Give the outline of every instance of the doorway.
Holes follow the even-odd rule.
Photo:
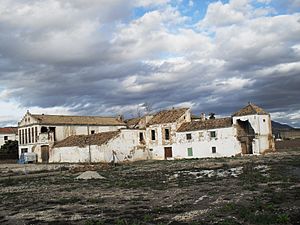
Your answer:
[[[253,154],[253,148],[252,146],[253,140],[255,137],[255,132],[253,128],[248,120],[245,121],[237,120],[238,130],[238,135],[237,137],[241,144],[242,152],[242,154]]]
[[[48,163],[49,161],[49,147],[48,145],[44,145],[42,146],[41,147],[41,154],[42,162],[44,163]]]
[[[170,158],[172,158],[172,147],[165,147],[164,149],[165,155],[165,159]]]

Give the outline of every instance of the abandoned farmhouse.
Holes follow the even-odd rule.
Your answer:
[[[132,119],[125,121],[120,117],[76,116],[50,115],[38,115],[27,112],[18,124],[19,154],[28,152],[36,154],[38,162],[116,162],[155,159],[159,160],[168,159],[215,157],[222,157],[251,154],[261,154],[267,151],[274,150],[270,115],[258,106],[250,103],[248,105],[230,116],[225,118],[206,118],[204,114],[197,118],[193,117],[189,108],[183,108],[164,110],[154,114]]]
[[[3,145],[8,141],[14,141],[18,139],[18,135],[17,137],[18,132],[18,128],[14,127],[3,127],[5,128],[0,128],[0,149],[2,145]]]

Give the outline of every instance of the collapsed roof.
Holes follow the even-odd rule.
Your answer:
[[[74,147],[72,146],[84,147],[88,145],[96,145],[100,146],[107,143],[112,139],[118,136],[120,132],[121,131],[114,131],[112,132],[106,132],[88,135],[76,135],[70,136],[63,140],[56,143],[54,147]]]

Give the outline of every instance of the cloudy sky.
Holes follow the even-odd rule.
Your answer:
[[[145,104],[156,110],[165,108],[185,106],[191,107],[195,114],[214,112],[219,116],[230,115],[251,101],[269,111],[274,119],[300,128],[300,0],[106,0],[0,0],[0,126],[15,125],[27,109],[35,113],[93,115],[111,115],[124,114],[129,117],[143,111]]]

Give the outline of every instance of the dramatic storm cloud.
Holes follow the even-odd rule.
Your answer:
[[[172,107],[185,106],[192,107],[194,114],[214,112],[218,115],[229,115],[251,101],[269,111],[275,120],[300,127],[300,0],[232,0],[228,1],[180,0],[25,0],[0,0],[0,125],[14,125],[27,110],[37,113],[54,113],[90,115],[112,115],[123,114],[132,116],[150,105],[153,110]]]

